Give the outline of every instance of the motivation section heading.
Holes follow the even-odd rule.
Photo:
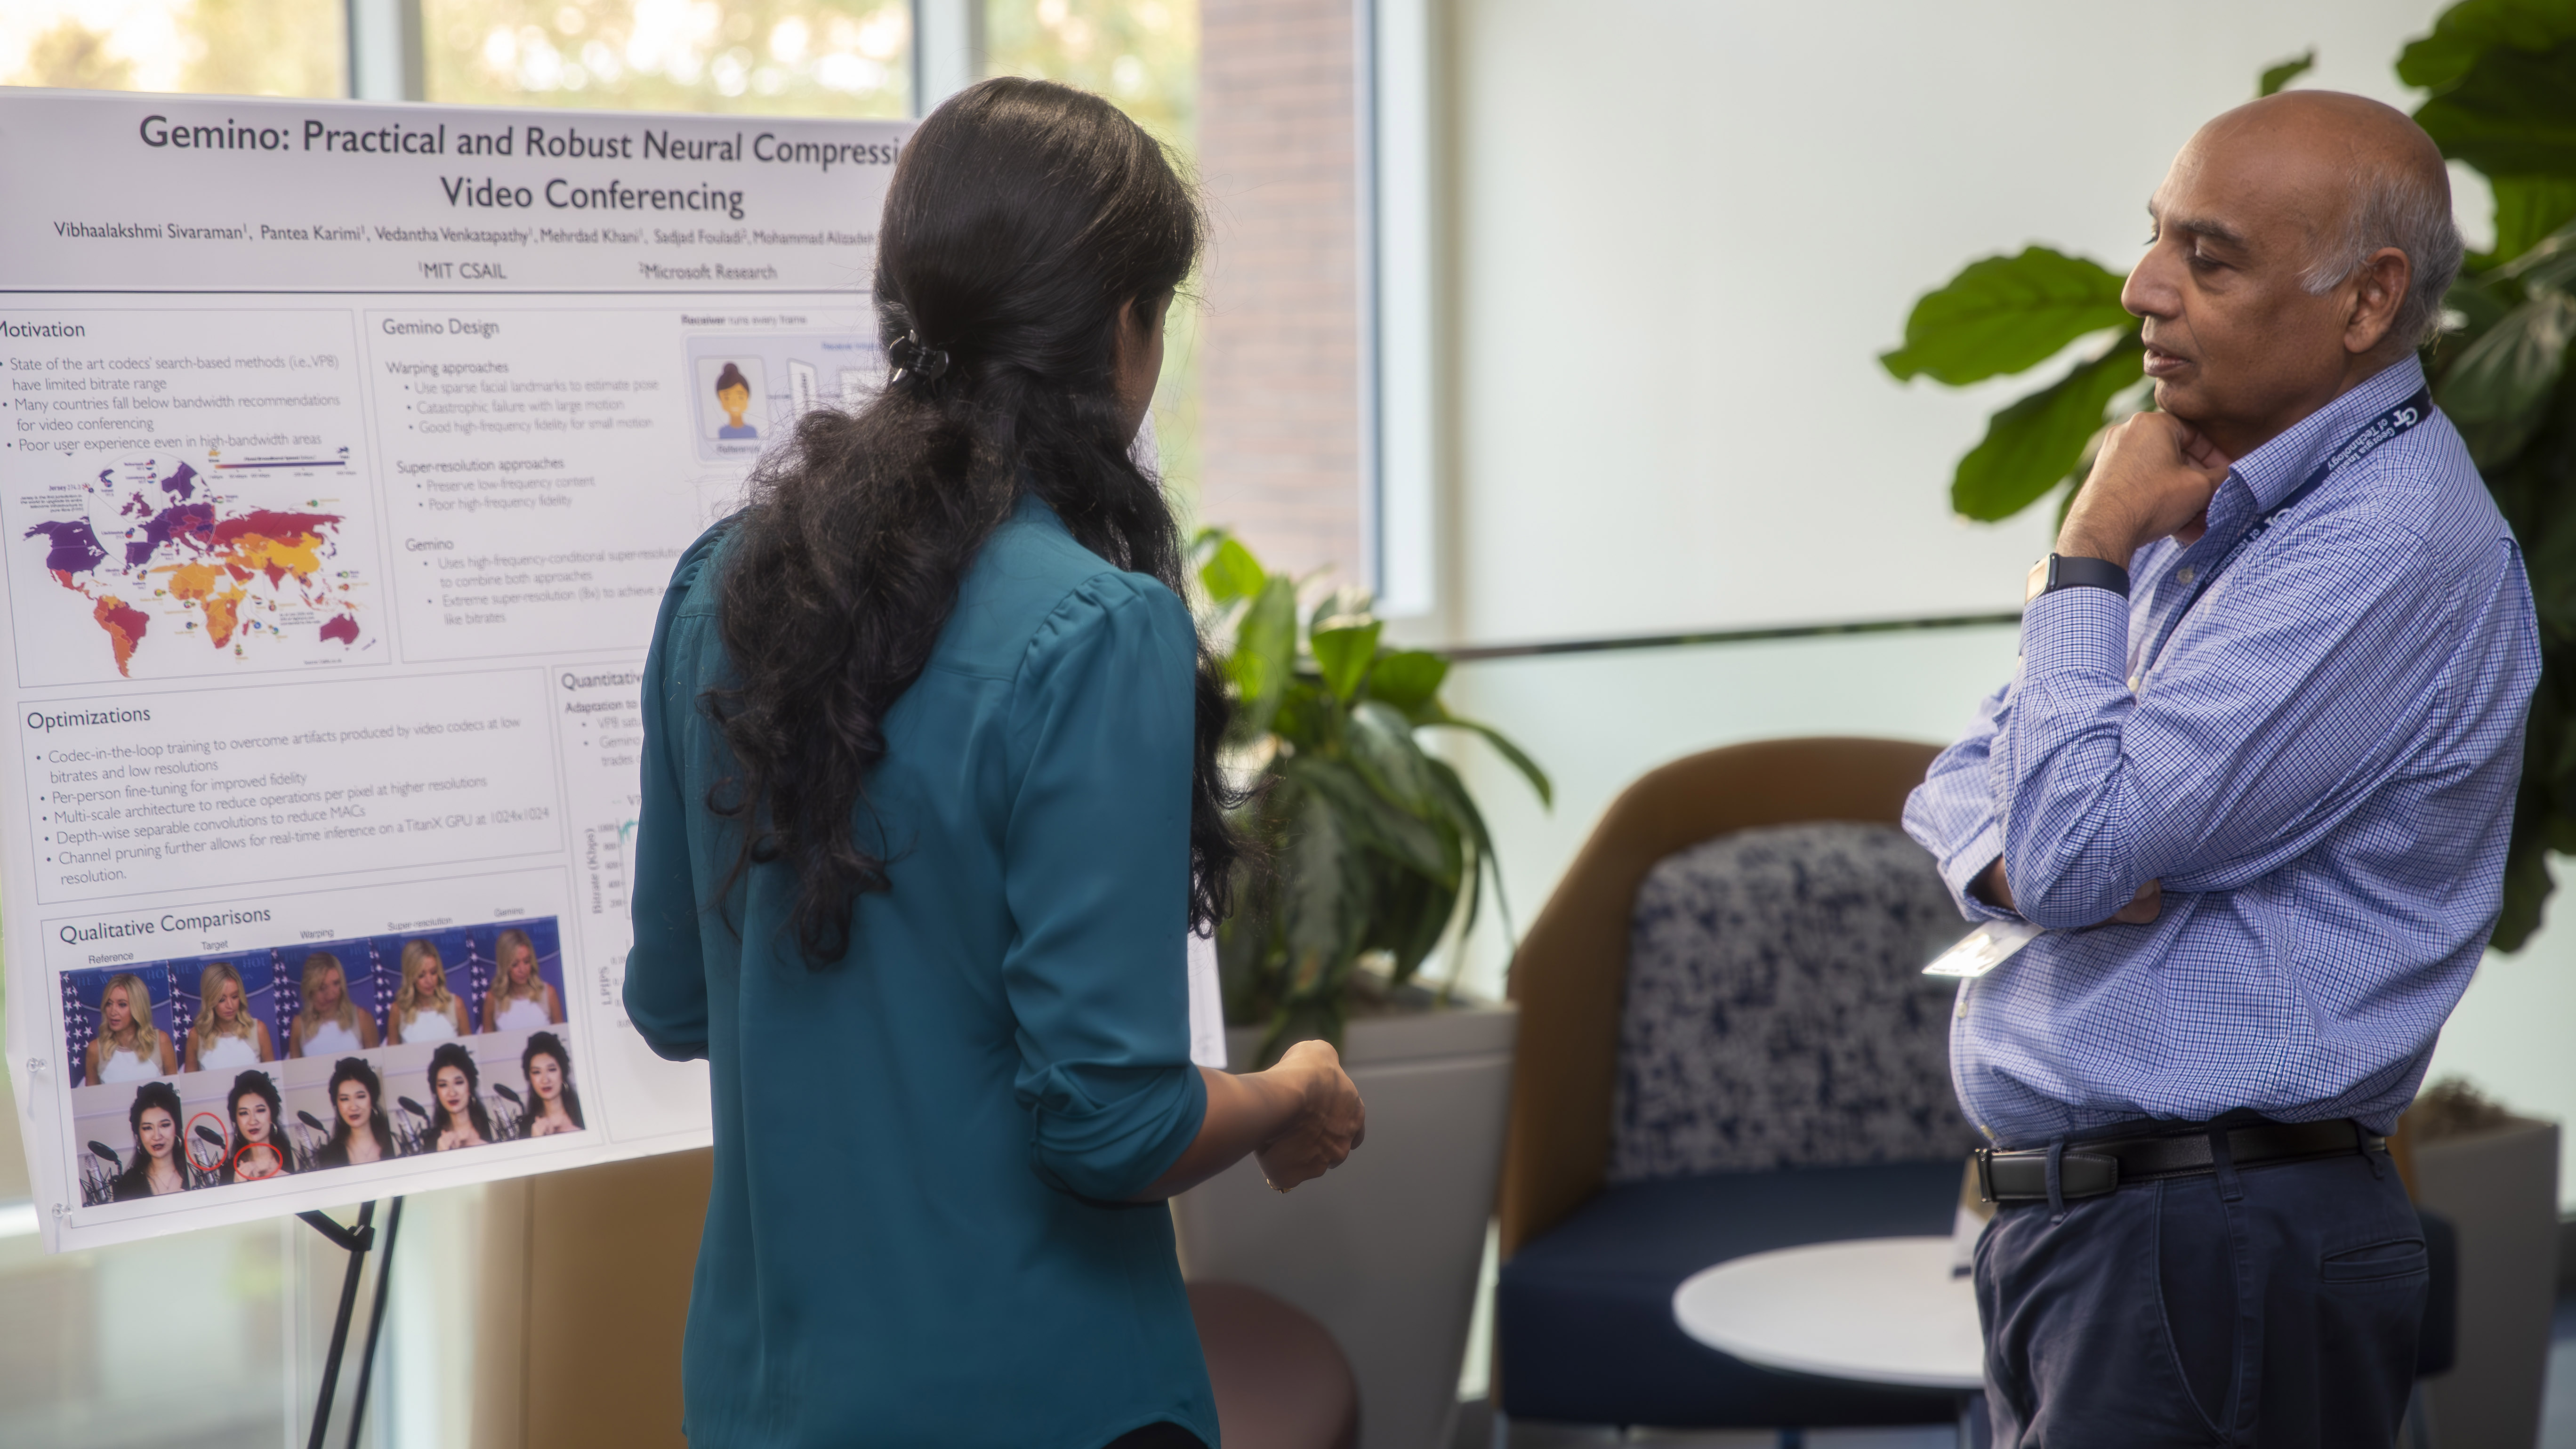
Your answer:
[[[495,291],[864,290],[872,272],[877,208],[911,123],[493,111],[226,98],[21,92],[0,126],[0,249],[11,253],[13,285],[26,290]]]

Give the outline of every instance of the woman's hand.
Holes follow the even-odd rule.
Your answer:
[[[1165,1173],[1131,1200],[1158,1201],[1177,1195],[1253,1154],[1271,1187],[1284,1192],[1337,1166],[1362,1142],[1365,1122],[1365,1107],[1329,1043],[1311,1040],[1294,1045],[1267,1071],[1237,1075],[1210,1068],[1198,1068],[1207,1089],[1206,1111],[1197,1137]]]
[[[1295,1044],[1266,1075],[1277,1075],[1297,1089],[1302,1106],[1286,1131],[1260,1147],[1256,1155],[1268,1185],[1283,1193],[1340,1165],[1365,1139],[1365,1105],[1329,1043],[1315,1040]]]

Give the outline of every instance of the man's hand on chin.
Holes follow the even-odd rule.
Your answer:
[[[2061,530],[2055,551],[2061,555],[2099,558],[2126,567],[2137,549],[2170,534],[2186,545],[2197,541],[2206,527],[2206,510],[2233,463],[2186,423],[2164,412],[2142,412],[2111,428]]]

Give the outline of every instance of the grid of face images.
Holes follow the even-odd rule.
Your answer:
[[[121,1202],[585,1130],[566,1031],[560,933],[552,917],[88,969],[61,976],[68,1062],[77,1063],[73,1147],[85,1205]]]

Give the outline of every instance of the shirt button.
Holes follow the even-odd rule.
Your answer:
[[[2190,566],[2186,566],[2179,569],[2176,574],[2177,581],[2186,586],[2190,585],[2194,581],[2196,570]]]
[[[2142,676],[2134,675],[2128,679],[2127,684],[2134,696],[2141,688]]]

